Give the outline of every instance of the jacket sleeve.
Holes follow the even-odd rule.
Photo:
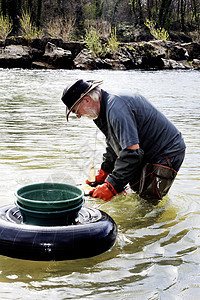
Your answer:
[[[113,186],[118,193],[122,192],[129,181],[133,179],[137,176],[141,169],[142,161],[144,153],[142,149],[138,149],[134,150],[130,149],[125,149],[120,152],[120,155],[116,160],[115,164],[114,169],[111,174],[107,177],[107,181]]]
[[[117,157],[116,153],[113,150],[109,144],[107,142],[106,153],[103,154],[103,161],[101,165],[101,169],[108,173],[111,173],[113,171],[114,167]]]

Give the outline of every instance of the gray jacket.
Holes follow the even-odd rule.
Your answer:
[[[103,156],[104,160],[101,166],[102,169],[110,174],[107,179],[113,186],[117,192],[121,192],[127,183],[133,180],[133,178],[138,176],[143,166],[147,162],[151,162],[155,163],[162,158],[169,157],[184,150],[185,146],[181,133],[177,129],[168,119],[147,100],[140,95],[130,93],[132,92],[121,93],[117,95],[110,94],[102,90],[101,107],[99,118],[94,121],[95,123],[105,135],[107,145],[106,152]],[[140,144],[140,149],[135,150],[125,149],[130,146],[136,144]]]

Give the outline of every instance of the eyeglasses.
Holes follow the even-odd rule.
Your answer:
[[[78,111],[81,103],[83,102],[81,100],[76,109],[77,110],[72,110],[72,113],[77,114]]]
[[[80,106],[83,101],[89,102],[88,101],[88,100],[85,96],[80,102],[77,107],[75,111],[73,110],[72,109],[72,113],[77,114]]]

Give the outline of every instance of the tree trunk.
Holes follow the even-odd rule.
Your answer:
[[[41,16],[42,4],[42,0],[38,0],[37,3],[37,9],[36,24],[37,28],[40,28],[41,22]]]
[[[7,9],[7,1],[6,0],[2,0],[1,3],[1,10],[4,16],[6,16],[8,12]]]
[[[136,24],[142,25],[144,24],[144,20],[143,9],[141,0],[132,0],[131,3],[132,9],[136,19]]]
[[[181,29],[184,33],[185,29],[185,5],[184,0],[181,0]]]
[[[171,4],[172,2],[172,0],[161,0],[159,12],[158,16],[158,20],[159,26],[164,27],[166,22],[167,17],[169,13]]]
[[[115,0],[113,11],[111,21],[111,27],[113,27],[114,23],[115,15],[117,11],[119,3],[121,0]]]
[[[4,10],[5,10],[7,15],[9,16],[13,23],[13,33],[16,34],[17,34],[19,25],[19,16],[21,12],[21,0],[20,1],[18,0],[17,1],[13,0],[6,0],[8,1],[3,1],[4,3]]]

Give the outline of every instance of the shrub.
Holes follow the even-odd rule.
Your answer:
[[[111,52],[115,53],[118,52],[119,46],[119,42],[117,41],[116,30],[116,26],[115,29],[111,29],[111,26],[110,28],[110,37],[107,38],[108,42],[108,43],[107,47],[106,52]]]
[[[0,17],[0,40],[1,38],[4,42],[4,44],[7,37],[12,30],[13,25],[8,16],[3,16],[3,14],[1,14]]]
[[[146,18],[146,22],[144,24],[150,29],[150,33],[158,40],[165,40],[165,41],[169,40],[169,35],[167,31],[163,28],[156,28],[156,24],[155,21],[147,19]]]
[[[46,29],[48,35],[53,38],[60,38],[64,41],[70,40],[72,38],[73,28],[74,30],[75,19],[73,18],[67,19],[66,17],[60,18],[56,18],[47,22]]]
[[[91,26],[87,31],[86,29],[86,34],[84,40],[85,41],[87,46],[94,56],[104,56],[108,53],[117,53],[119,48],[119,43],[117,40],[116,32],[116,28],[111,30],[111,26],[109,32],[107,29],[105,30],[105,27],[102,27],[104,30],[95,28],[96,27]]]
[[[98,29],[94,28],[90,28],[89,30],[86,30],[86,34],[84,40],[85,41],[87,46],[94,56],[99,56],[103,54],[104,53],[104,49],[101,42],[101,37],[99,32]]]
[[[34,25],[31,20],[31,16],[30,12],[26,11],[22,11],[22,15],[21,18],[19,18],[22,31],[22,36],[29,41],[33,40],[35,38],[44,36],[44,34],[42,30],[37,29]]]

